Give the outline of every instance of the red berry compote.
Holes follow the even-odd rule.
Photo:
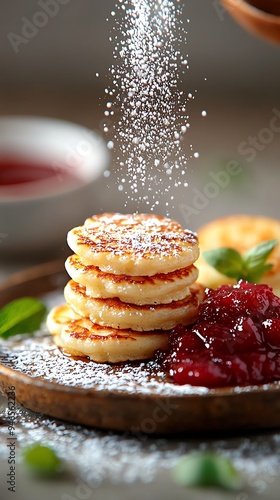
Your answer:
[[[280,379],[280,299],[275,295],[269,286],[261,284],[252,284],[241,280],[237,285],[224,285],[215,290],[207,289],[205,299],[200,307],[197,322],[189,328],[178,327],[171,333],[171,348],[165,359],[164,364],[176,384],[188,384],[213,388],[225,386],[260,384],[266,383]]]

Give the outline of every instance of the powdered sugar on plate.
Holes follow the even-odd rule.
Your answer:
[[[115,365],[95,363],[73,358],[66,355],[55,346],[51,337],[44,324],[41,330],[33,336],[16,337],[0,341],[0,362],[5,366],[25,375],[49,382],[54,382],[69,387],[84,389],[94,389],[98,391],[107,391],[130,394],[156,394],[164,396],[170,396],[180,394],[204,394],[210,391],[205,388],[187,386],[177,386],[167,380],[166,374],[157,362],[153,361],[134,363],[127,363]],[[60,290],[46,295],[42,298],[48,309],[65,301]]]

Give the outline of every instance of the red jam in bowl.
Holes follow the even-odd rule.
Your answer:
[[[77,176],[72,174],[67,167],[63,165],[58,167],[44,162],[44,160],[40,161],[29,160],[25,158],[7,156],[5,157],[0,157],[0,196],[18,195],[22,196],[27,195],[35,195],[40,194],[46,190],[50,192],[58,189],[63,190],[81,183]]]
[[[164,361],[164,365],[169,371],[175,384],[187,384],[212,388],[226,386],[261,384],[280,379],[280,299],[274,294],[269,286],[261,284],[251,284],[241,280],[237,285],[224,285],[215,290],[206,290],[205,299],[201,305],[197,322],[189,328],[179,327],[172,332],[171,339],[171,349]]]

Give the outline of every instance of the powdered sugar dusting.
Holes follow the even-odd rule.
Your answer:
[[[172,187],[177,187],[183,184],[187,186],[185,178],[187,164],[190,157],[197,158],[198,153],[192,154],[193,145],[189,145],[189,154],[186,154],[182,146],[184,137],[190,127],[188,111],[188,102],[194,99],[195,92],[189,92],[186,96],[182,83],[182,79],[189,68],[188,57],[186,53],[187,35],[183,20],[182,5],[177,0],[119,0],[112,14],[114,21],[113,33],[110,39],[114,45],[113,54],[115,61],[110,70],[112,83],[105,89],[106,103],[104,131],[108,135],[107,148],[116,150],[116,166],[118,173],[118,189],[126,194],[127,198],[148,205],[152,210],[160,204],[161,195]],[[166,201],[167,211],[171,208]]]
[[[70,247],[75,250],[75,244],[89,246],[91,251],[99,253],[104,252],[119,256],[128,255],[133,258],[143,257],[146,259],[150,257],[162,258],[166,256],[171,257],[189,252],[193,248],[197,248],[197,235],[189,230],[184,230],[176,221],[151,214],[130,214],[124,215],[116,213],[114,214],[105,214],[89,217],[83,226],[74,229],[69,233],[68,240]]]
[[[280,444],[280,434],[276,432],[257,435],[219,437],[211,435],[208,439],[204,436],[183,436],[166,439],[137,433],[117,433],[92,429],[68,423],[37,413],[16,405],[15,416],[16,436],[18,447],[24,447],[28,444],[38,442],[52,447],[70,470],[74,471],[74,476],[94,488],[100,486],[108,480],[113,484],[130,484],[138,481],[149,483],[156,480],[160,480],[162,487],[172,489],[172,495],[176,494],[176,486],[169,475],[169,471],[183,454],[199,451],[211,450],[224,455],[233,460],[234,464],[247,478],[247,482],[250,486],[250,496],[245,493],[240,493],[240,499],[258,498],[261,492],[265,492],[267,498],[277,498],[271,496],[269,489],[271,484],[279,477],[280,461],[278,452]],[[2,457],[7,456],[7,427],[3,424],[0,428],[0,452]],[[3,406],[0,410],[0,418],[7,419],[9,410],[7,406]],[[208,499],[209,489],[205,493]],[[17,461],[21,460],[20,453]],[[184,495],[189,493],[184,490]],[[213,494],[217,495],[216,490]]]
[[[93,389],[97,391],[107,391],[128,394],[156,394],[164,396],[169,396],[179,394],[203,394],[209,392],[204,388],[193,388],[189,386],[176,386],[166,380],[166,375],[159,365],[152,361],[120,365],[99,364],[91,361],[87,362],[78,359],[76,360],[63,354],[54,344],[50,335],[43,330],[34,337],[25,339],[21,341],[15,340],[0,342],[1,352],[1,363],[6,366],[31,377],[43,379],[48,382],[54,382],[63,386],[84,389]]]
[[[193,233],[187,230],[175,233],[148,234],[133,232],[126,234],[122,232],[112,234],[108,232],[97,233],[93,230],[89,228],[85,228],[79,235],[79,243],[83,244],[89,241],[91,242],[91,247],[94,251],[99,252],[103,250],[107,253],[111,252],[118,256],[130,254],[134,256],[144,255],[146,258],[151,255],[160,258],[167,256],[174,256],[184,252],[186,245],[191,245],[195,246],[196,242],[196,238]]]

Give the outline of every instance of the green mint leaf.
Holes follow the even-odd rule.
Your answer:
[[[227,277],[234,278],[238,281],[243,273],[243,260],[240,254],[235,250],[231,248],[217,248],[219,249],[208,250],[203,252],[203,256],[208,264],[213,267],[222,274],[226,275]]]
[[[266,241],[252,248],[244,254],[243,258],[245,266],[248,271],[260,268],[262,266],[263,266],[272,251],[278,243],[278,240],[269,240],[271,241]]]
[[[232,463],[227,457],[211,452],[200,452],[189,455],[183,456],[174,467],[173,472],[174,481],[181,486],[188,487],[201,487],[213,486],[224,489],[237,491],[241,489],[243,485],[243,481],[241,476]]]
[[[253,270],[248,272],[247,275],[246,280],[251,283],[259,283],[263,275],[271,269],[272,269],[273,265],[274,264],[264,264],[264,265],[258,268],[253,269]]]
[[[22,297],[24,298],[17,299],[4,306],[0,311],[0,337],[7,338],[14,335],[21,334],[32,333],[39,328],[46,313],[46,306],[36,298],[28,297]]]
[[[23,450],[23,456],[24,462],[31,472],[37,476],[44,477],[54,477],[61,473],[62,469],[62,463],[57,455],[54,450],[46,446],[37,443],[28,447]]]
[[[231,248],[220,248],[203,252],[203,255],[207,263],[213,267],[222,274],[228,277],[236,279],[238,281],[242,279],[252,283],[259,283],[263,275],[270,270],[274,265],[265,263],[272,251],[278,243],[278,240],[269,240],[271,241],[266,241],[252,248],[242,256],[235,250]]]

